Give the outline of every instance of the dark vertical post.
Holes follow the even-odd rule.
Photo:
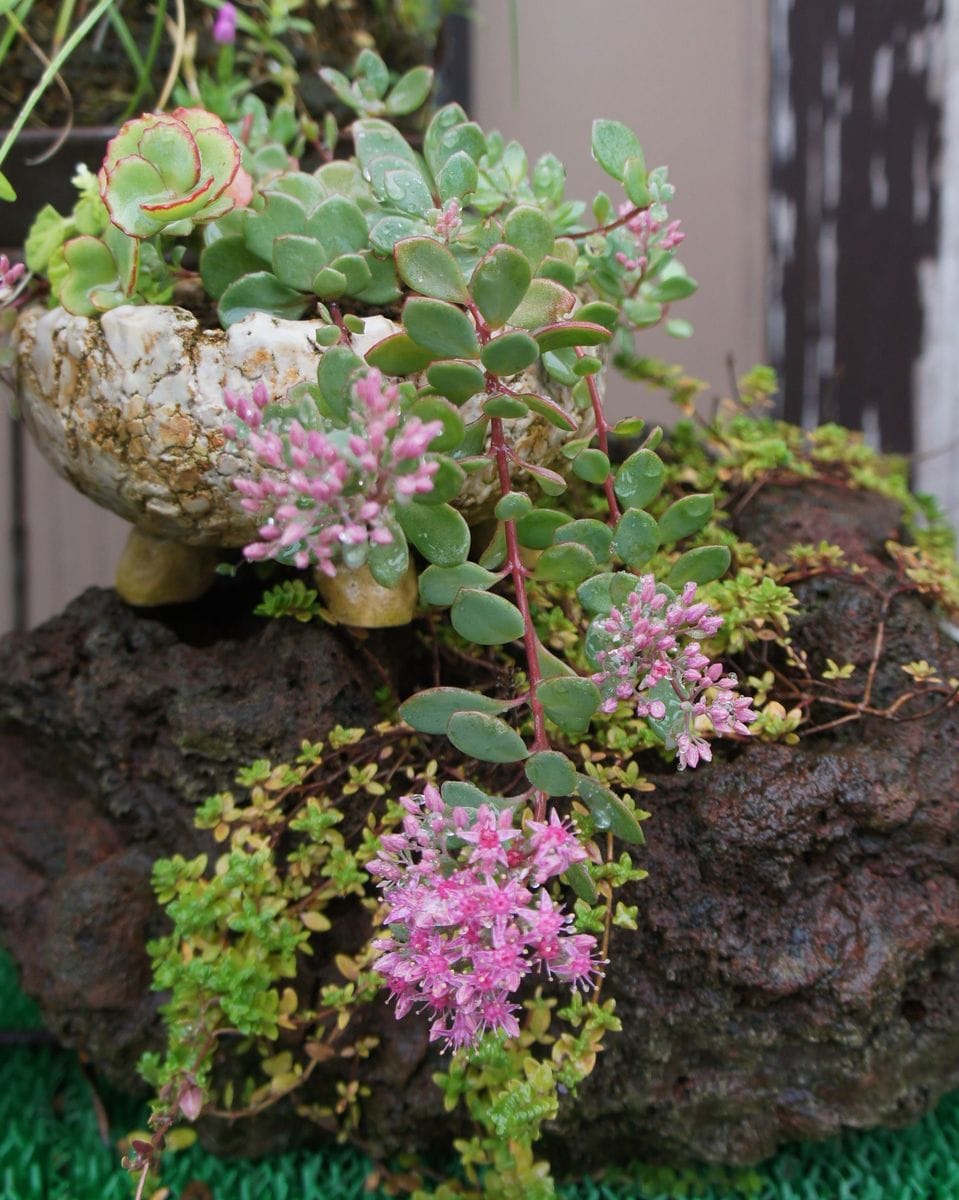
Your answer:
[[[771,150],[769,355],[782,374],[784,416],[807,425],[830,420],[865,431],[869,441],[889,451],[911,450],[913,369],[921,348],[922,322],[919,270],[921,260],[937,254],[940,200],[936,172],[942,114],[934,76],[942,43],[943,0],[770,0],[771,58]]]

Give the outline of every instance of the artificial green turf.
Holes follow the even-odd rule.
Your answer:
[[[826,1142],[789,1148],[753,1172],[711,1168],[678,1171],[639,1167],[604,1182],[586,1179],[560,1189],[565,1200],[742,1200],[959,1200],[959,1093],[953,1093],[931,1114],[909,1130],[850,1133]],[[110,1115],[114,1145],[100,1142],[88,1084],[71,1052],[55,1047],[0,1047],[0,1200],[129,1200],[133,1189],[120,1167],[115,1141],[144,1122],[144,1109],[109,1091],[103,1097]],[[346,1149],[290,1153],[253,1162],[213,1160],[196,1146],[165,1158],[163,1182],[175,1200],[192,1180],[205,1182],[215,1200],[371,1200],[362,1185],[371,1165],[361,1156]],[[37,1009],[19,992],[10,960],[0,951],[0,1030],[39,1028]]]

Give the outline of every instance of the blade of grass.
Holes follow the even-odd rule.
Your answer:
[[[14,142],[26,123],[37,104],[47,89],[71,54],[115,0],[99,0],[77,27],[50,62],[46,68],[18,114],[17,118],[0,147],[0,167],[3,164]]]
[[[122,120],[126,120],[134,114],[140,105],[141,98],[149,88],[164,32],[168,4],[168,0],[158,0],[150,40],[143,63],[143,73],[138,80],[137,86],[125,111]]]

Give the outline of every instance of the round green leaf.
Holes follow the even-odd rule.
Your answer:
[[[321,300],[334,300],[345,294],[348,287],[348,281],[345,274],[330,266],[326,266],[319,270],[312,281],[311,289]]]
[[[540,751],[532,755],[525,764],[525,773],[532,786],[550,796],[567,796],[575,793],[577,786],[577,776],[574,766],[567,756],[557,751]]]
[[[438,468],[432,479],[432,489],[428,492],[417,495],[417,503],[427,505],[437,505],[452,501],[459,493],[465,480],[465,471],[451,458],[441,455],[435,455],[438,464]]]
[[[515,419],[525,416],[528,411],[526,404],[518,397],[501,394],[490,397],[483,402],[483,411],[490,417],[505,419]]]
[[[625,506],[639,509],[643,508],[658,495],[662,487],[664,478],[664,466],[658,456],[651,449],[641,449],[628,457],[618,469],[614,483],[614,489],[617,496]]]
[[[365,292],[370,286],[372,282],[372,274],[369,263],[374,259],[365,251],[366,257],[359,254],[344,254],[334,259],[330,266],[346,278],[347,293],[352,296],[357,296]]]
[[[572,291],[553,280],[537,278],[531,282],[522,301],[511,314],[511,323],[519,328],[536,329],[559,321],[575,307],[576,298]]]
[[[573,542],[548,547],[541,555],[536,564],[534,575],[537,580],[572,585],[579,584],[594,573],[597,565],[596,560],[588,548],[580,543]]]
[[[267,265],[248,249],[240,236],[221,238],[204,249],[200,258],[200,275],[205,290],[212,299],[218,300],[229,285],[242,276],[262,269]]]
[[[450,717],[446,732],[451,743],[463,753],[482,761],[498,763],[518,762],[528,757],[529,751],[519,734],[503,720],[485,713],[460,711]]]
[[[475,191],[478,185],[479,176],[475,161],[464,151],[458,151],[450,157],[436,176],[436,184],[443,204],[454,198],[462,200],[464,196]]]
[[[456,567],[443,567],[431,565],[419,576],[419,586],[420,596],[423,602],[438,607],[447,607],[452,605],[459,591],[465,587],[477,590],[487,590],[501,579],[502,575],[487,570],[475,562],[468,561]]]
[[[664,304],[684,299],[694,294],[698,287],[698,283],[683,273],[676,273],[658,281],[653,289],[653,293],[657,301]]]
[[[485,372],[472,363],[457,361],[435,362],[427,371],[427,378],[431,387],[455,404],[460,405],[473,396],[485,390]]]
[[[587,546],[597,563],[605,563],[610,556],[610,550],[613,534],[613,530],[603,522],[593,519],[586,518],[573,521],[555,531],[554,540],[556,544],[571,542]]]
[[[370,572],[374,580],[384,588],[395,588],[405,576],[409,565],[409,554],[407,541],[401,529],[392,521],[393,541],[387,544],[375,544],[370,547],[367,560]]]
[[[566,732],[575,735],[583,732],[600,705],[601,697],[598,687],[589,679],[578,676],[561,676],[545,680],[537,686],[536,695],[545,712],[546,716]]]
[[[636,816],[624,802],[610,790],[591,777],[580,774],[577,784],[577,791],[590,813],[598,829],[609,831],[627,843],[636,844],[644,844],[645,838]]]
[[[668,586],[677,590],[687,583],[705,584],[721,577],[729,568],[731,557],[728,547],[715,545],[694,548],[683,554],[673,566],[666,580]]]
[[[638,568],[644,565],[655,552],[660,543],[660,532],[656,521],[644,510],[629,508],[623,515],[617,525],[611,548],[629,567]]]
[[[580,478],[591,484],[602,485],[608,477],[610,470],[610,465],[608,457],[602,450],[586,448],[572,461],[572,471]]]
[[[629,200],[637,207],[644,208],[650,204],[651,198],[647,183],[647,175],[645,161],[641,153],[627,159],[625,164],[623,178],[624,189]]]
[[[484,367],[494,374],[504,376],[512,375],[526,369],[538,360],[540,351],[536,341],[528,334],[519,330],[506,333],[494,339],[482,348],[480,356]]]
[[[519,249],[531,267],[535,270],[546,256],[552,252],[555,236],[552,222],[539,207],[528,205],[519,205],[508,215],[504,228],[505,241]]]
[[[508,703],[469,690],[450,687],[438,687],[416,693],[399,707],[399,714],[402,720],[418,731],[429,734],[441,734],[446,732],[447,725],[453,713],[461,711],[477,711],[492,714],[504,711]]]
[[[403,325],[410,338],[418,345],[429,351],[434,357],[476,359],[479,355],[479,346],[475,329],[469,317],[463,310],[443,301],[429,298],[412,297],[405,302],[402,313]]]
[[[597,903],[599,896],[585,862],[580,861],[571,865],[561,876],[561,880],[569,886],[578,897],[593,905]]]
[[[301,316],[308,304],[307,296],[283,285],[268,271],[258,271],[243,276],[232,283],[224,290],[217,307],[222,324],[226,327],[255,312],[266,312],[274,316],[289,319],[295,319]]]
[[[465,424],[458,410],[446,400],[438,396],[429,395],[420,398],[410,407],[409,416],[418,418],[425,423],[432,421],[440,421],[443,427],[442,432],[436,436],[430,444],[429,449],[434,452],[447,452],[457,449],[462,442],[465,432]]]
[[[550,398],[534,393],[527,393],[522,398],[530,410],[543,417],[555,427],[567,432],[575,431],[578,427],[578,422],[576,417],[567,412],[558,404]]]
[[[522,614],[518,608],[504,597],[473,588],[462,588],[457,594],[451,607],[451,621],[454,628],[463,637],[479,645],[495,645],[507,643],[522,637],[526,628]]]
[[[575,266],[558,258],[552,257],[547,257],[540,264],[537,270],[537,277],[555,280],[565,287],[570,288],[576,287],[577,275]]]
[[[659,527],[660,539],[663,544],[670,544],[701,529],[712,516],[714,505],[713,497],[709,494],[694,494],[683,498],[671,504],[659,519]]]
[[[470,291],[476,305],[486,322],[492,327],[499,327],[509,319],[525,296],[531,284],[532,272],[530,265],[523,253],[511,246],[500,244],[493,247],[477,264],[470,281]]]
[[[311,291],[315,277],[327,265],[329,257],[325,247],[316,239],[294,234],[286,234],[274,239],[272,263],[274,273],[281,283],[301,291]],[[210,249],[214,251],[219,243],[214,243]],[[223,241],[232,241],[235,239],[223,239]]]
[[[634,417],[630,417],[619,420],[613,428],[612,432],[619,437],[636,437],[640,435],[645,427],[645,422],[642,418]]]
[[[578,321],[601,325],[611,331],[615,329],[619,315],[618,307],[603,301],[593,301],[586,304],[576,312],[576,317]]]
[[[470,532],[465,520],[460,513],[447,504],[426,505],[415,502],[395,507],[396,518],[410,543],[430,562],[443,566],[455,566],[464,562],[469,552]]]
[[[414,291],[424,296],[459,304],[467,302],[469,297],[463,276],[453,255],[444,245],[429,237],[410,237],[396,242],[393,250],[397,271],[403,281]]]
[[[553,543],[555,533],[558,528],[569,523],[572,519],[567,513],[546,508],[536,508],[517,521],[516,529],[520,544],[526,548],[543,550]]]
[[[418,373],[426,368],[433,360],[434,356],[427,350],[412,341],[406,333],[398,332],[387,337],[374,345],[366,354],[366,362],[390,376],[406,376]]]
[[[501,521],[520,519],[532,510],[532,503],[529,497],[525,492],[511,491],[502,496],[495,506],[494,515]]]
[[[328,349],[321,357],[317,371],[317,380],[323,404],[333,418],[341,424],[346,425],[351,402],[352,386],[358,372],[363,366],[363,360],[345,345],[335,345]]]
[[[451,780],[442,784],[440,790],[443,801],[448,807],[477,808],[486,805],[500,811],[511,808],[516,808],[520,802],[518,798],[513,799],[497,796],[491,796],[476,786],[466,781]]]

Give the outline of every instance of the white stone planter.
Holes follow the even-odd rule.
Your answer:
[[[314,380],[321,350],[313,341],[317,322],[284,320],[255,313],[225,330],[204,330],[188,310],[170,306],[122,306],[94,319],[73,316],[61,309],[30,308],[21,315],[15,331],[19,400],[24,422],[41,452],[57,471],[84,494],[132,523],[143,535],[196,547],[234,547],[255,540],[256,524],[242,508],[232,482],[238,473],[254,474],[253,455],[225,442],[221,428],[228,415],[223,400],[223,389],[249,394],[259,380],[278,398],[299,382]],[[521,458],[542,465],[555,465],[566,436],[538,416],[507,423],[514,447]],[[470,475],[459,505],[469,516],[488,511],[495,485],[491,470]],[[386,317],[367,318],[364,333],[354,338],[354,347],[361,355],[398,328]],[[462,406],[467,421],[479,415],[479,397]],[[515,382],[541,392],[544,386],[538,375]],[[551,388],[553,398],[568,405],[570,396]],[[593,428],[590,413],[584,429]]]

